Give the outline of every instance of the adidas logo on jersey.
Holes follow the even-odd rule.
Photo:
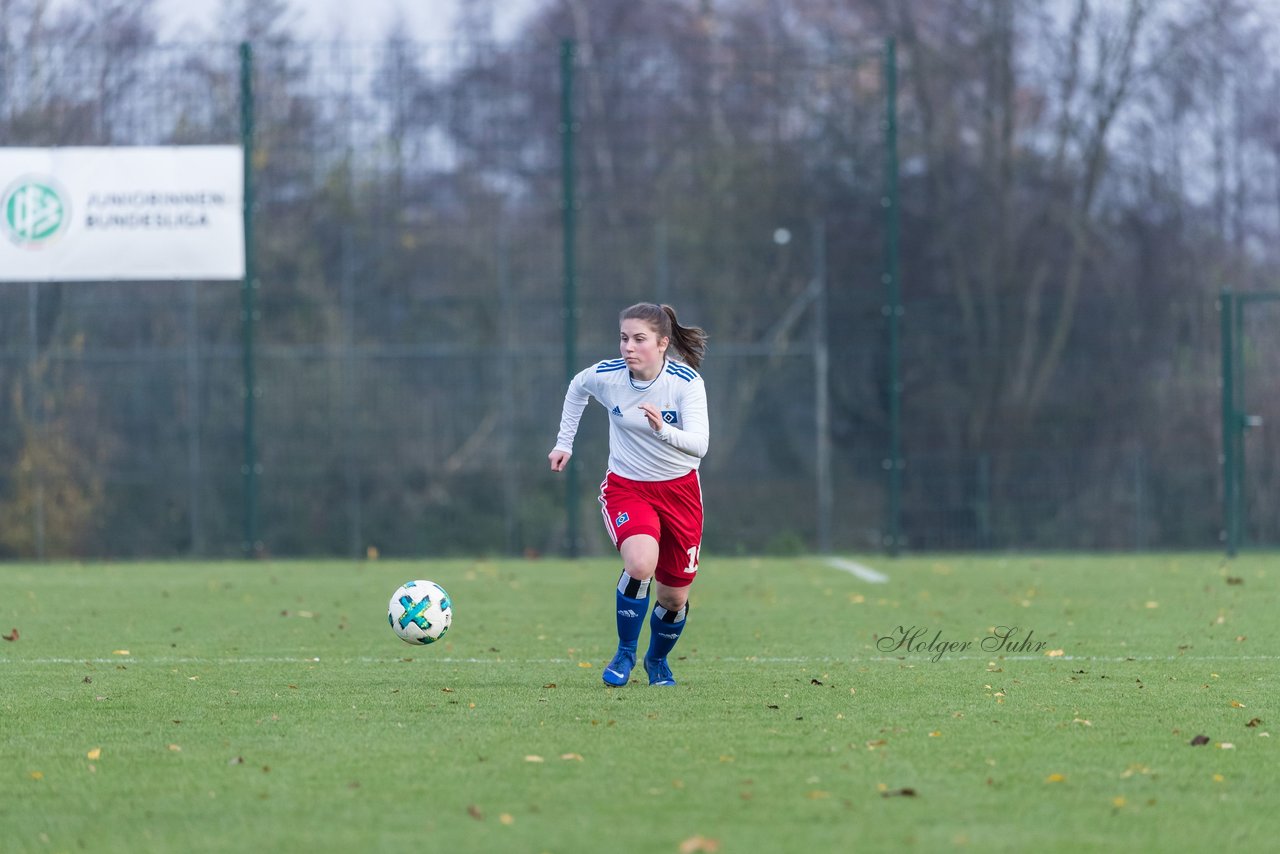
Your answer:
[[[611,411],[611,414],[615,416],[621,417],[622,413],[619,407],[616,404]]]

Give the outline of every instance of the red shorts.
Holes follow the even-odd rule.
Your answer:
[[[620,548],[623,541],[632,535],[646,534],[655,538],[660,545],[655,578],[665,586],[682,587],[691,584],[697,571],[703,524],[703,511],[700,484],[697,471],[693,470],[682,477],[667,481],[647,482],[627,479],[610,472],[602,484],[599,498],[606,528],[616,547]]]

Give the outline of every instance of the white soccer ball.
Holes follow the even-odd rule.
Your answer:
[[[414,580],[402,584],[391,597],[388,608],[388,620],[394,632],[408,644],[430,644],[442,638],[451,625],[452,613],[450,597],[440,585],[428,580]]]

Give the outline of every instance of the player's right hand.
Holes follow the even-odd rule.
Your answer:
[[[549,457],[551,470],[557,472],[563,471],[567,464],[571,454],[562,450],[557,449],[550,452]]]

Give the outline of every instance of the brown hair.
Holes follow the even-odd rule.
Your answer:
[[[680,354],[681,360],[693,368],[698,369],[706,351],[707,333],[700,327],[686,327],[679,324],[675,310],[670,305],[650,303],[637,303],[620,312],[619,320],[638,319],[648,322],[655,330],[659,337],[669,337],[671,346]]]

